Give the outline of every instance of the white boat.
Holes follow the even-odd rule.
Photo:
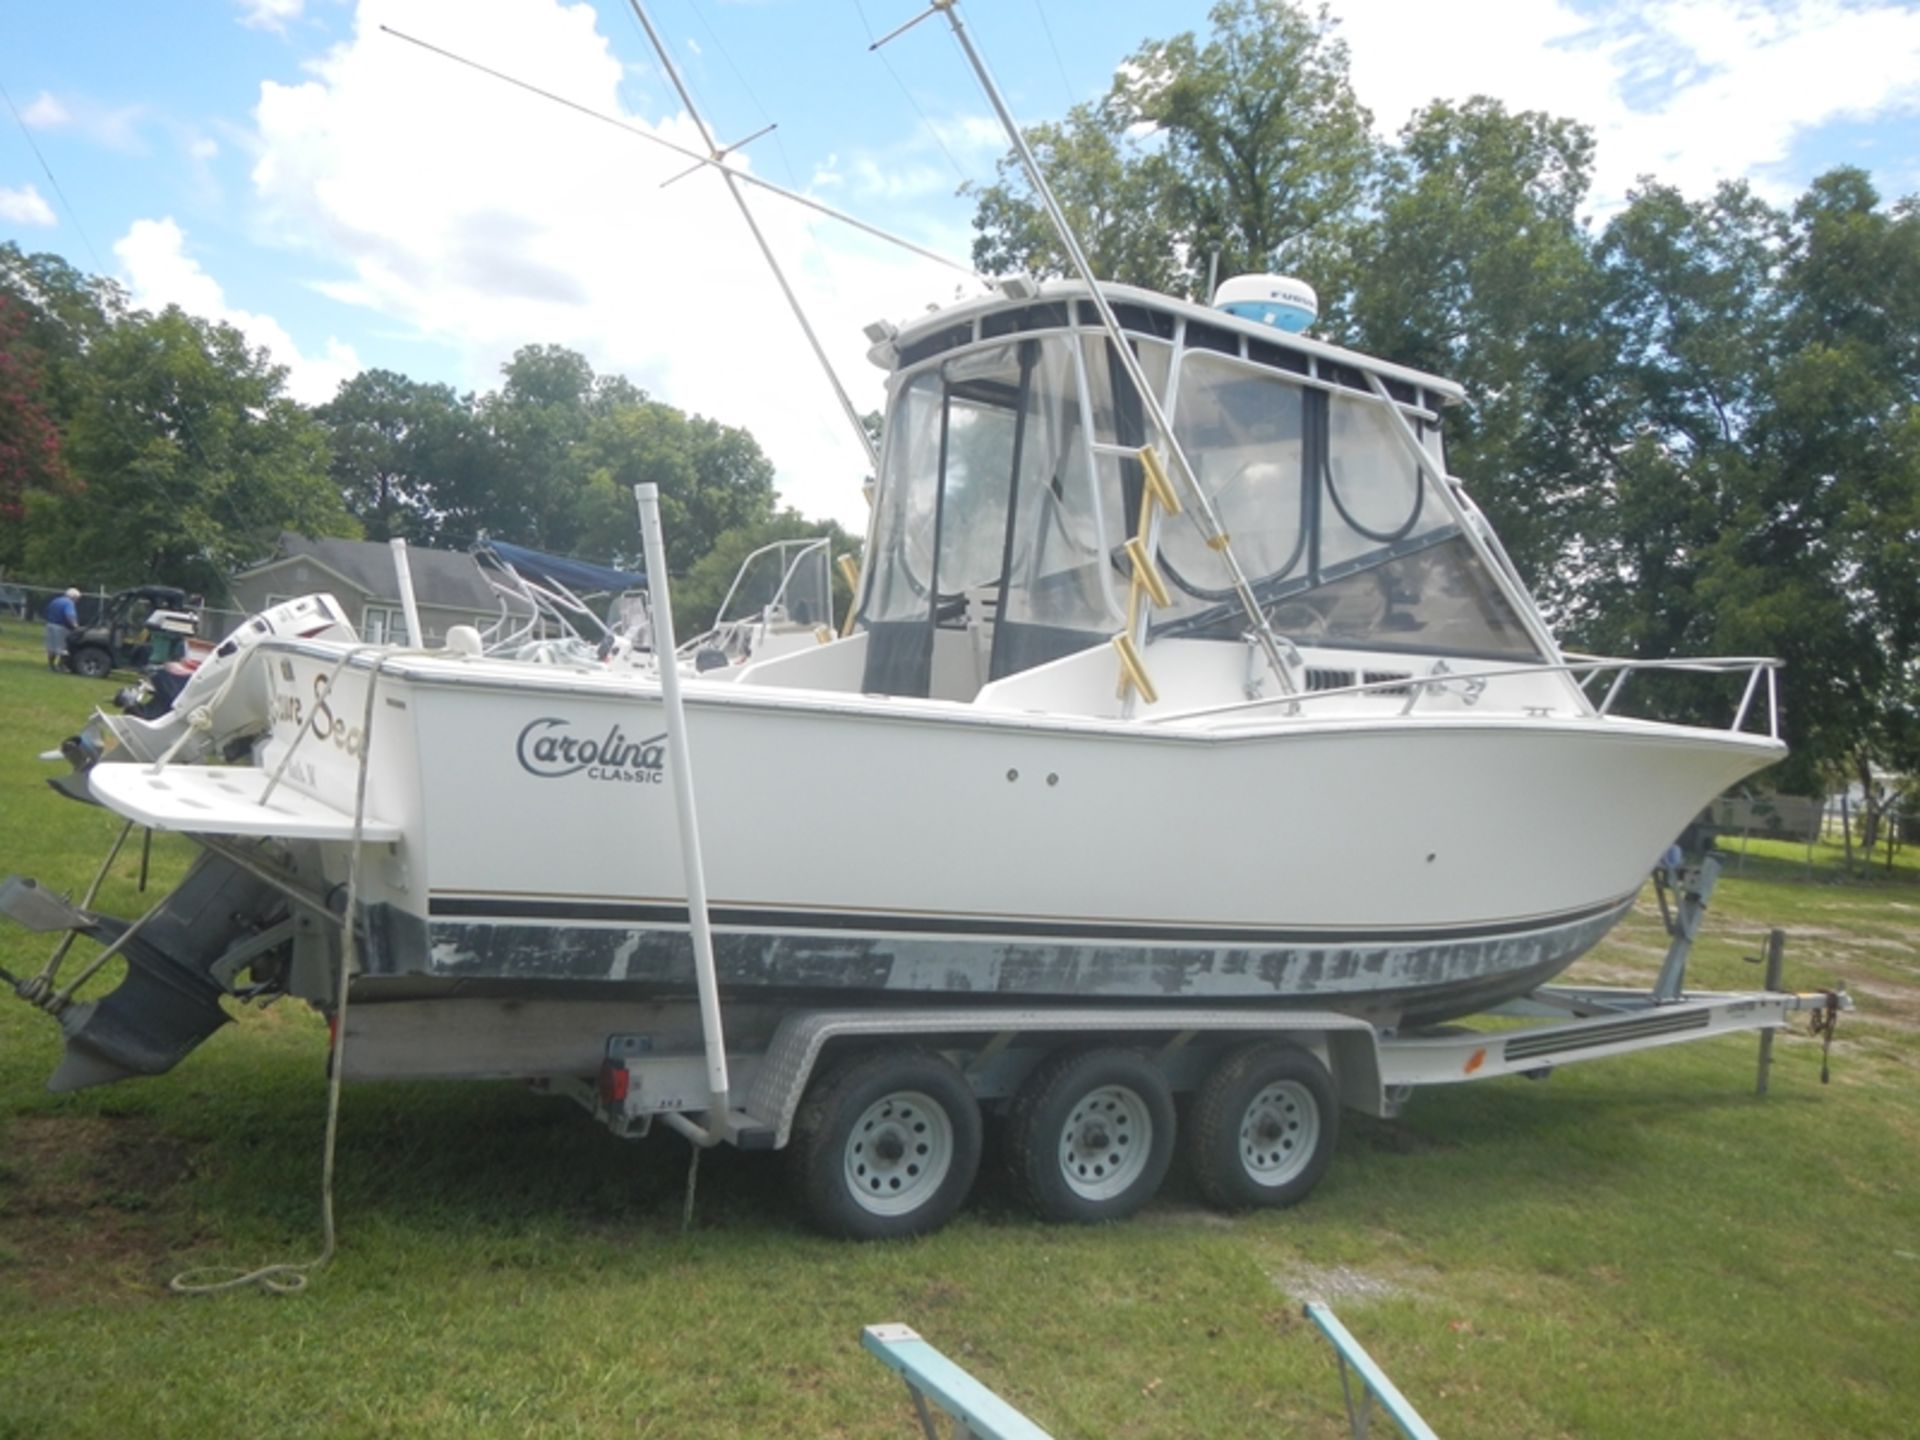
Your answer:
[[[721,993],[764,1009],[806,1002],[1306,1006],[1406,1028],[1477,1010],[1532,989],[1569,965],[1620,919],[1663,849],[1714,795],[1783,756],[1767,659],[1685,662],[1728,677],[1730,725],[1709,729],[1625,717],[1614,704],[1631,673],[1676,665],[1566,656],[1444,458],[1439,418],[1460,387],[1228,311],[1118,286],[1101,287],[1179,444],[1160,449],[1085,284],[1024,282],[874,334],[889,393],[872,537],[851,634],[807,616],[803,641],[683,680]],[[65,1013],[70,1053],[58,1089],[168,1068],[219,1023],[221,995],[291,993],[330,1008],[350,858],[358,845],[356,1003],[504,997],[592,1007],[690,997],[696,980],[660,680],[650,667],[516,663],[459,634],[437,653],[361,645],[327,597],[307,597],[249,623],[165,721],[112,720],[118,747],[85,773],[92,798],[135,823],[195,836],[208,852],[173,899],[123,943],[131,975],[121,992]],[[33,924],[48,897],[16,881],[0,908]],[[119,922],[85,916],[94,935],[122,936]]]

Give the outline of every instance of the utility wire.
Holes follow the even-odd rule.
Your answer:
[[[0,93],[51,186],[73,223],[98,273],[104,273],[106,269],[85,230],[75,209],[60,185],[45,157],[35,141],[29,128],[3,85],[0,85]]]
[[[852,1],[870,41],[870,51],[878,56],[883,66],[945,158],[959,180],[964,184],[971,178],[954,157],[930,119],[915,99],[911,91],[891,64],[884,49],[878,47],[876,35],[859,0]]]
[[[1077,103],[1073,88],[1067,74],[1063,59],[1047,17],[1043,0],[1034,0],[1034,5],[1044,34],[1062,82],[1069,110]]]
[[[775,122],[732,57],[724,42],[707,17],[698,0],[687,0],[693,13],[719,52],[723,60],[748,97],[764,123],[772,126]],[[777,129],[772,132],[773,143],[790,184],[796,189],[801,186]]]

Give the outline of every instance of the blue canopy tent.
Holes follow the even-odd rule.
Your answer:
[[[499,540],[483,539],[474,548],[475,554],[484,564],[489,556],[495,556],[525,577],[548,583],[557,583],[578,594],[606,593],[614,595],[646,587],[645,573],[628,572],[568,557],[556,556]]]

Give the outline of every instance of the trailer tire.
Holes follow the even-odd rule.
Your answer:
[[[828,1235],[857,1240],[904,1238],[936,1231],[954,1215],[972,1187],[982,1152],[982,1123],[978,1105],[960,1070],[941,1056],[921,1050],[890,1050],[852,1058],[814,1080],[796,1115],[789,1148],[793,1179],[814,1224]]]
[[[1316,1056],[1293,1044],[1261,1042],[1232,1051],[1205,1081],[1195,1097],[1189,1119],[1188,1160],[1195,1184],[1208,1203],[1227,1210],[1286,1207],[1298,1203],[1315,1187],[1330,1163],[1338,1135],[1338,1104],[1332,1078]]]
[[[1158,1068],[1132,1051],[1110,1049],[1063,1053],[1043,1061],[1020,1088],[1009,1107],[1006,1139],[1008,1168],[1017,1194],[1028,1208],[1045,1220],[1096,1224],[1132,1216],[1156,1194],[1169,1168],[1174,1148],[1175,1114],[1170,1088]]]

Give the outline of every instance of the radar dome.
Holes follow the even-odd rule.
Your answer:
[[[1303,332],[1315,321],[1318,311],[1317,294],[1310,285],[1296,278],[1276,275],[1244,275],[1229,278],[1220,284],[1213,298],[1213,306],[1228,313],[1292,333]]]

